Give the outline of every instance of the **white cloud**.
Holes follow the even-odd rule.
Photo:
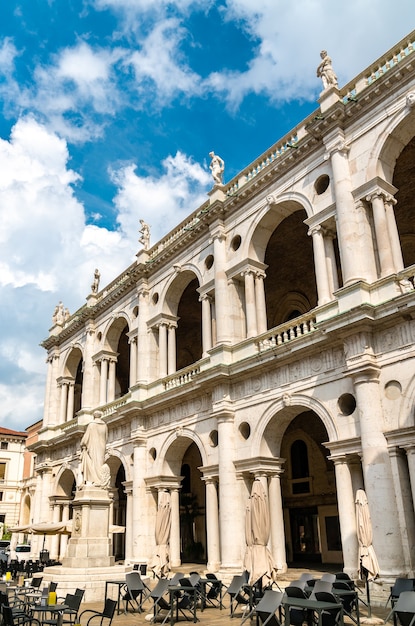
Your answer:
[[[117,195],[114,200],[118,213],[117,220],[124,232],[135,232],[138,239],[139,219],[143,219],[151,226],[151,244],[155,243],[171,229],[179,223],[190,213],[206,200],[206,191],[211,181],[210,174],[184,154],[177,152],[176,156],[170,156],[163,161],[164,173],[160,176],[141,176],[136,173],[135,166],[131,164],[112,172],[112,178],[119,188]]]
[[[206,189],[211,180],[210,174],[199,165],[180,152],[165,159],[161,176],[138,176],[132,164],[111,173],[119,188],[115,200],[118,229],[113,231],[86,223],[83,205],[74,196],[73,187],[79,180],[79,175],[68,167],[69,154],[66,142],[30,117],[18,121],[12,130],[10,140],[0,139],[0,298],[0,414],[11,428],[23,428],[41,417],[46,371],[45,360],[46,354],[39,346],[39,342],[46,337],[55,306],[60,299],[72,313],[82,305],[89,292],[95,267],[100,269],[103,285],[107,284],[136,259],[135,255],[139,248],[139,219],[144,218],[152,227],[152,239],[154,243],[206,199]]]
[[[82,142],[100,136],[106,118],[116,112],[120,105],[120,96],[115,75],[115,67],[125,53],[119,48],[110,49],[94,48],[84,41],[80,41],[73,47],[63,49],[53,57],[50,63],[36,66],[33,74],[34,82],[32,86],[21,90],[19,97],[21,105],[41,115],[51,129],[71,141]]]
[[[225,19],[237,22],[257,44],[246,71],[213,73],[206,82],[212,89],[222,93],[232,107],[238,106],[242,99],[251,92],[262,93],[274,101],[286,102],[292,99],[313,99],[321,90],[321,82],[316,77],[316,68],[319,62],[319,53],[323,48],[329,51],[341,87],[407,33],[407,16],[413,13],[411,0],[404,0],[400,5],[398,14],[394,5],[384,0],[375,0],[368,6],[362,6],[361,0],[351,0],[346,3],[331,2],[327,0],[301,0],[295,3],[288,3],[282,0],[227,0],[223,13]]]
[[[152,99],[156,99],[159,104],[166,104],[174,95],[181,93],[194,96],[200,89],[200,77],[189,68],[181,57],[180,46],[182,39],[186,33],[177,19],[168,19],[158,22],[142,44],[141,49],[132,53],[128,62],[133,66],[138,89],[145,98],[148,87],[148,80],[153,83],[150,94]]]

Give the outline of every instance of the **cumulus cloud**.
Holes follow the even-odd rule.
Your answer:
[[[246,70],[235,72],[223,71],[211,74],[207,82],[209,87],[223,96],[231,107],[236,108],[249,93],[261,93],[276,102],[286,102],[293,99],[310,100],[321,90],[321,82],[316,79],[316,68],[319,62],[319,52],[323,49],[328,50],[338,77],[340,86],[347,82],[402,37],[405,32],[405,21],[397,20],[395,7],[385,0],[374,0],[369,11],[362,8],[361,0],[351,0],[346,3],[335,3],[324,0],[302,0],[296,3],[289,3],[279,0],[228,0],[222,9],[224,20],[236,21],[257,44]],[[410,14],[412,7],[411,0],[403,0],[400,10],[402,16]],[[369,32],[375,32],[382,36],[368,37]]]
[[[99,268],[104,285],[109,282],[134,261],[138,247],[139,218],[144,218],[152,227],[153,243],[206,199],[205,191],[210,181],[208,172],[181,152],[164,160],[161,175],[138,175],[131,164],[113,171],[111,175],[118,189],[115,199],[117,214],[117,228],[113,230],[86,223],[84,208],[74,195],[74,188],[80,181],[79,174],[68,167],[69,154],[67,142],[29,116],[16,123],[8,140],[0,139],[0,279],[0,381],[0,403],[2,419],[7,419],[11,427],[24,427],[40,418],[46,374],[45,354],[38,344],[47,334],[55,305],[60,299],[72,313],[84,303],[89,292],[95,266]]]
[[[178,151],[175,156],[170,156],[162,162],[163,172],[160,176],[148,175],[144,176],[136,173],[136,166],[132,163],[111,172],[112,179],[118,187],[118,192],[114,200],[115,205],[119,211],[117,220],[124,232],[138,232],[139,226],[138,219],[143,219],[151,226],[151,242],[155,243],[171,229],[179,223],[190,213],[206,200],[206,191],[211,182],[210,174],[190,158]]]
[[[138,89],[144,95],[147,91],[149,81],[154,84],[151,92],[152,98],[156,95],[156,100],[159,105],[169,103],[172,97],[179,93],[193,96],[199,91],[200,77],[187,66],[180,53],[180,43],[186,32],[177,19],[167,19],[158,23],[143,42],[141,49],[132,53],[128,62],[133,66]]]

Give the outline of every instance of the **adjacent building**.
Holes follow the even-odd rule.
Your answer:
[[[57,315],[43,346],[47,352],[48,368],[43,425],[30,449],[36,453],[36,490],[24,500],[34,521],[69,520],[79,470],[80,440],[96,409],[101,409],[109,430],[107,461],[111,474],[111,523],[126,526],[125,534],[114,535],[113,555],[129,562],[150,562],[155,548],[154,526],[159,493],[169,491],[172,510],[170,564],[201,561],[212,571],[241,570],[245,548],[244,514],[253,479],[259,478],[266,488],[271,512],[270,548],[280,572],[290,563],[312,562],[335,563],[353,575],[359,567],[355,511],[356,490],[365,488],[373,524],[373,539],[383,578],[415,574],[415,290],[415,76],[414,31],[342,89],[330,84],[321,92],[318,109],[228,183],[215,182],[204,204],[160,241],[150,246],[147,235],[134,263],[103,289],[96,280],[84,306],[68,318]],[[63,556],[67,539],[55,537],[48,546],[52,557]]]
[[[24,458],[26,451],[26,445],[27,433],[0,427],[0,535],[8,527],[14,526],[19,519],[21,491],[21,484],[24,474]]]

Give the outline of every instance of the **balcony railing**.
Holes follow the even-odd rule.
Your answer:
[[[288,343],[294,340],[309,334],[316,329],[316,320],[315,315],[310,313],[304,316],[299,317],[279,326],[265,334],[261,338],[257,343],[259,351],[262,352]]]

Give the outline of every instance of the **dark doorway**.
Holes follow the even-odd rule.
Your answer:
[[[290,520],[293,551],[293,562],[306,561],[321,563],[321,554],[318,527],[318,514],[317,507],[309,507],[305,508],[296,508],[290,510]]]

